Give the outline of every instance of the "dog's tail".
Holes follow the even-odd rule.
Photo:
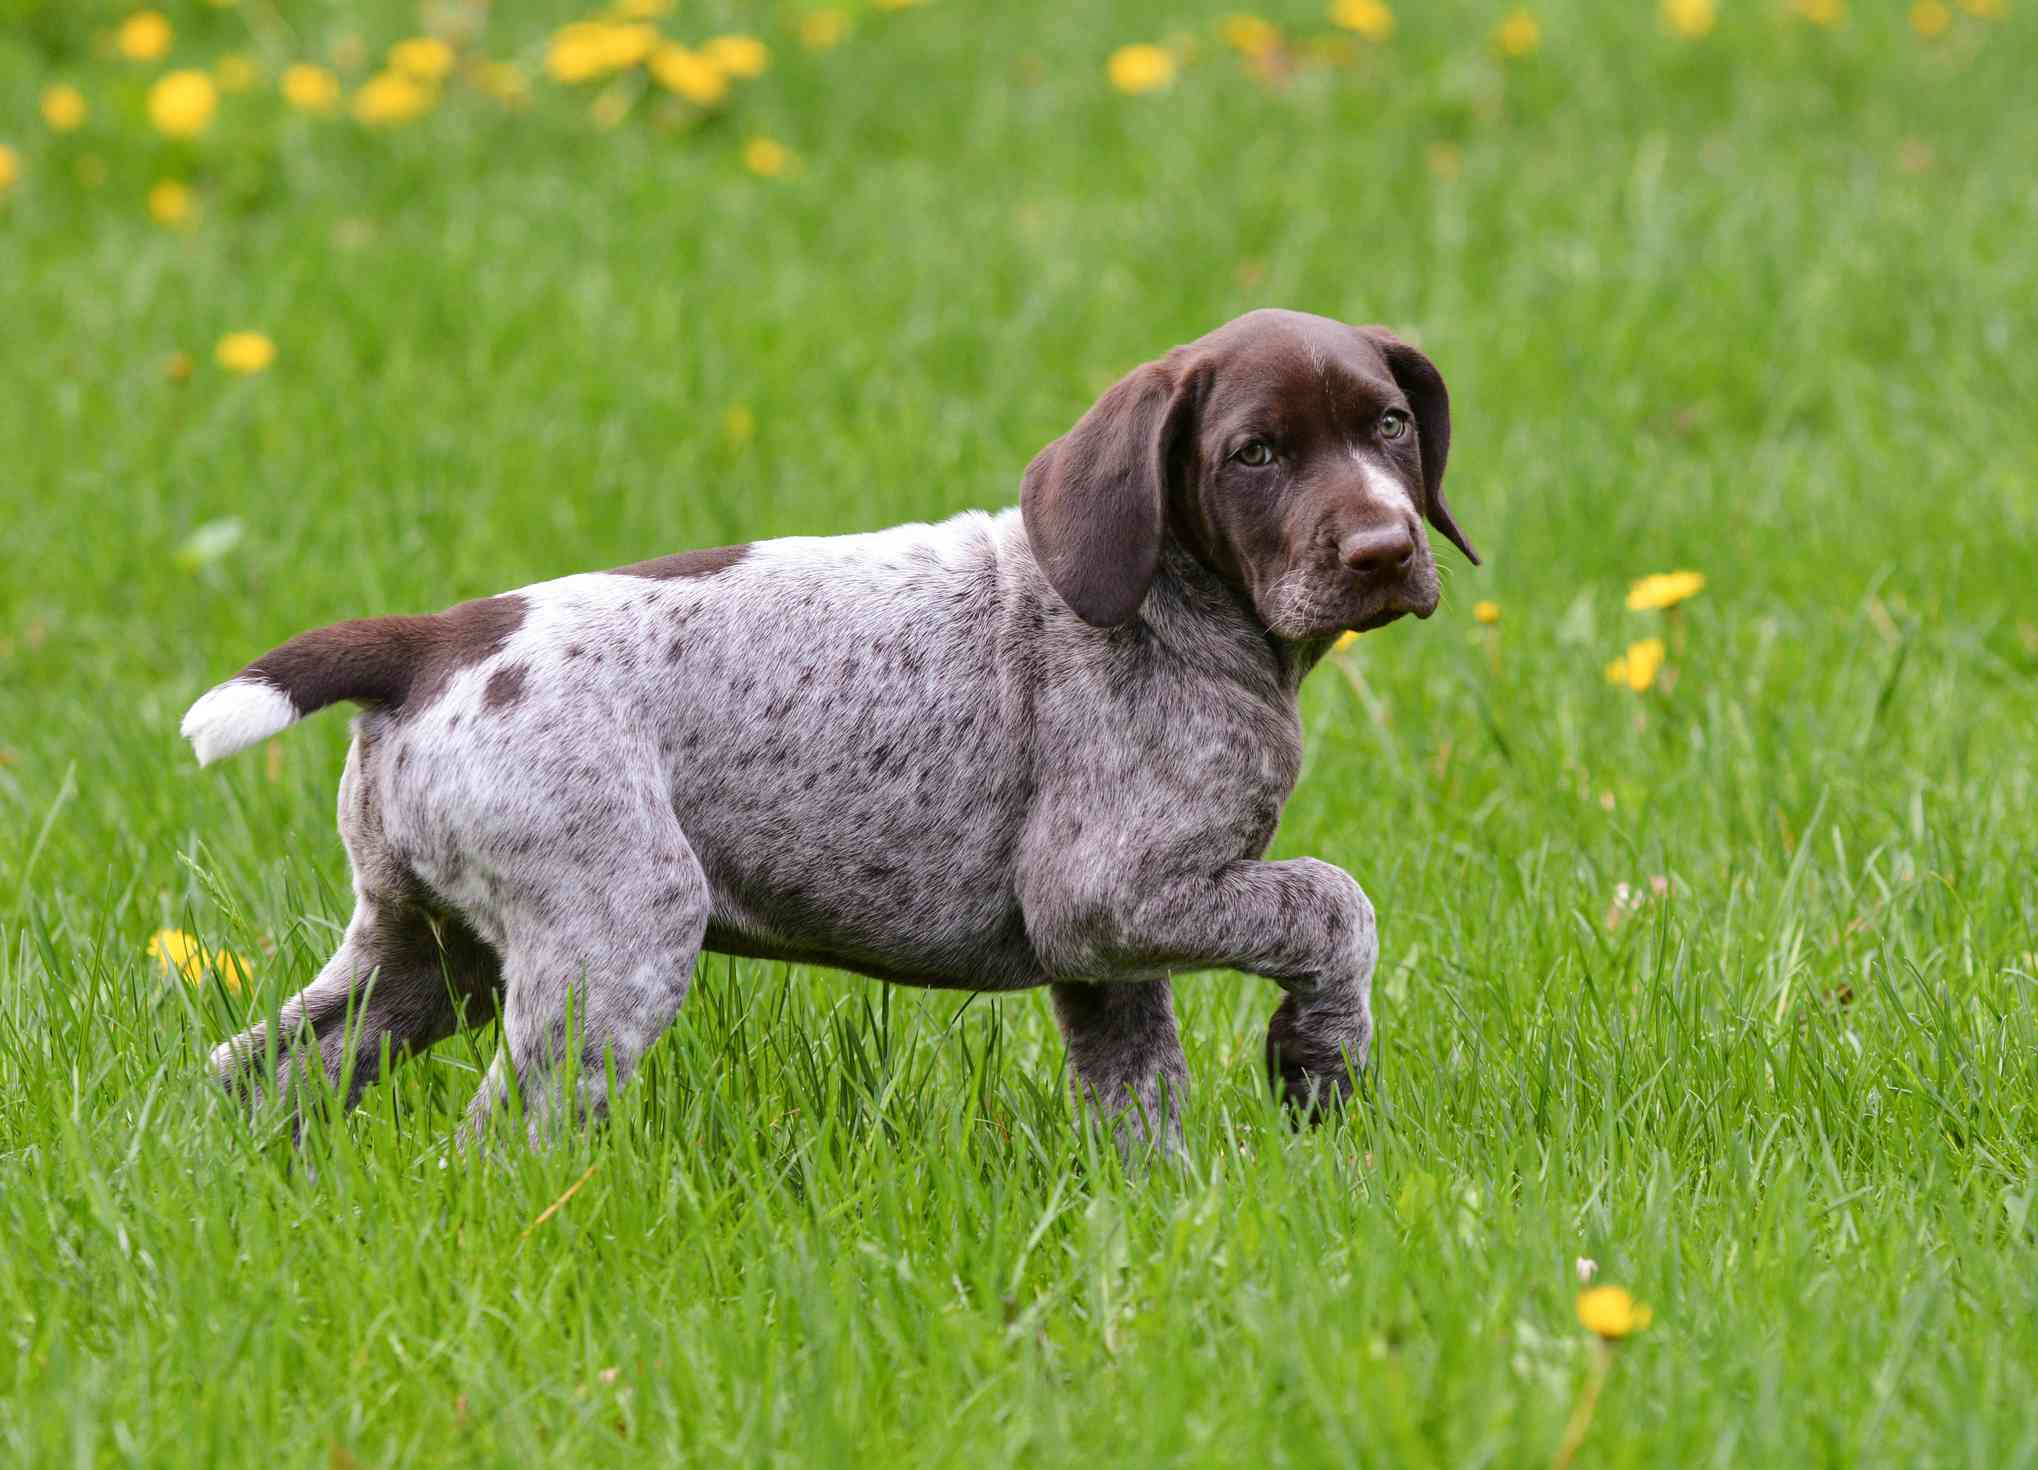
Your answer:
[[[382,617],[344,622],[302,633],[257,659],[232,678],[203,694],[184,715],[180,733],[191,743],[202,767],[260,742],[326,706],[344,700],[383,706],[400,706],[409,693],[432,639],[437,617]]]

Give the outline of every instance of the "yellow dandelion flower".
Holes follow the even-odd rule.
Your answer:
[[[605,65],[599,32],[605,28],[590,22],[576,22],[560,28],[548,40],[546,62],[547,72],[560,82],[570,84],[588,80],[600,75]]]
[[[1248,58],[1266,57],[1279,49],[1282,40],[1279,29],[1263,17],[1248,13],[1233,13],[1221,18],[1218,34],[1225,44]]]
[[[1921,38],[1934,39],[1943,34],[1951,25],[1952,13],[1943,0],[1916,0],[1909,10],[1909,21],[1912,28]]]
[[[71,132],[82,126],[89,115],[89,106],[82,92],[73,85],[59,83],[46,88],[40,96],[40,109],[44,120],[51,129],[58,132]]]
[[[746,141],[742,151],[742,160],[745,167],[761,177],[774,178],[783,176],[791,170],[795,163],[794,156],[786,146],[771,138],[759,136]]]
[[[757,429],[756,417],[748,405],[740,402],[731,405],[725,412],[723,422],[725,440],[732,448],[740,448],[754,439]]]
[[[528,100],[530,93],[529,79],[515,62],[484,60],[474,63],[468,70],[469,79],[478,90],[506,105],[518,105]]]
[[[13,147],[0,143],[0,195],[4,195],[21,178],[21,167],[19,154]]]
[[[146,953],[161,969],[166,977],[179,974],[188,982],[195,984],[202,980],[207,960],[206,952],[194,937],[181,930],[165,929],[156,932],[148,941]]]
[[[1839,26],[1845,19],[1845,0],[1795,0],[1794,9],[1803,18],[1813,24],[1826,28]]]
[[[166,354],[162,362],[162,369],[165,379],[174,384],[182,384],[189,381],[194,372],[195,364],[189,353],[179,350]]]
[[[610,33],[622,28],[599,20],[569,23],[554,33],[548,43],[546,66],[549,74],[560,83],[573,84],[596,79],[631,62],[619,62],[614,59],[620,48]]]
[[[1665,644],[1661,638],[1652,638],[1631,644],[1625,653],[1611,661],[1604,670],[1608,683],[1625,686],[1637,693],[1646,691],[1653,685],[1666,656]]]
[[[203,71],[185,69],[168,72],[151,85],[146,97],[147,112],[154,127],[165,136],[176,138],[194,138],[207,129],[216,111],[218,93],[212,78]]]
[[[1497,624],[1501,618],[1501,608],[1497,602],[1489,600],[1482,600],[1475,603],[1472,610],[1475,621],[1483,625]]]
[[[323,114],[332,112],[338,105],[341,90],[338,78],[332,71],[314,64],[298,63],[287,67],[280,80],[281,93],[291,107],[301,111]]]
[[[1627,596],[1626,605],[1632,611],[1660,610],[1673,607],[1702,591],[1706,584],[1705,575],[1694,571],[1682,570],[1646,576],[1632,583]]]
[[[147,62],[161,59],[170,49],[174,36],[170,23],[159,11],[145,10],[130,14],[115,31],[115,45],[120,54],[130,60]]]
[[[1126,95],[1143,95],[1161,90],[1171,85],[1176,73],[1174,56],[1165,48],[1148,43],[1137,43],[1118,48],[1108,59],[1106,70],[1111,85]]]
[[[1342,655],[1350,651],[1359,642],[1360,634],[1355,630],[1348,630],[1343,633],[1331,644],[1330,652],[1334,655]]]
[[[164,179],[152,186],[147,195],[147,208],[151,218],[161,225],[174,228],[190,224],[194,210],[192,193],[186,185],[176,180]]]
[[[228,991],[237,995],[241,993],[248,980],[248,970],[246,961],[228,949],[219,949],[213,957],[213,970]]]
[[[157,931],[149,940],[146,952],[165,978],[178,977],[195,986],[201,984],[209,970],[232,993],[239,994],[247,983],[249,972],[247,961],[230,950],[220,949],[210,957],[194,937],[180,930],[166,929]]]
[[[601,42],[606,68],[612,71],[623,70],[643,63],[661,43],[662,39],[658,31],[649,24],[637,23],[607,26]]]
[[[1961,8],[1970,14],[1982,19],[1993,20],[2003,18],[2007,10],[2006,0],[1960,0]]]
[[[220,57],[215,64],[213,75],[221,93],[231,95],[243,93],[252,89],[260,79],[259,69],[252,59],[241,53],[229,53]]]
[[[1495,43],[1504,56],[1511,58],[1525,57],[1539,49],[1542,39],[1541,26],[1536,17],[1526,9],[1517,9],[1509,14],[1495,30]]]
[[[769,63],[769,49],[753,35],[729,34],[710,39],[702,48],[702,53],[710,62],[729,75],[737,78],[750,79],[762,75]]]
[[[1701,39],[1713,30],[1717,21],[1716,0],[1663,0],[1662,11],[1664,22],[1673,33],[1685,39]]]
[[[653,20],[668,14],[673,8],[671,0],[617,0],[610,12],[615,19],[627,21]]]
[[[1581,1324],[1602,1338],[1611,1341],[1620,1340],[1646,1329],[1654,1319],[1650,1306],[1636,1300],[1628,1290],[1618,1286],[1606,1285],[1588,1288],[1578,1295],[1576,1309]]]
[[[215,359],[221,367],[236,375],[251,376],[264,372],[273,364],[277,349],[272,339],[259,331],[241,330],[228,333],[221,338],[215,349]]]
[[[373,126],[396,126],[412,121],[431,109],[437,96],[432,89],[403,74],[385,71],[371,78],[358,89],[352,103],[353,116],[361,123]]]
[[[401,40],[392,45],[387,54],[388,70],[424,84],[437,84],[451,73],[456,59],[453,48],[439,37],[421,36]]]
[[[667,43],[654,51],[648,63],[648,70],[660,85],[698,106],[709,107],[721,102],[729,92],[727,76],[703,55],[678,44]]]
[[[1383,42],[1391,36],[1394,26],[1394,17],[1388,6],[1379,0],[1334,0],[1329,9],[1329,17],[1334,24],[1357,33],[1366,39],[1375,42]]]
[[[799,31],[802,44],[810,50],[821,51],[832,49],[846,37],[850,27],[849,16],[840,9],[824,8],[807,12],[800,20]]]

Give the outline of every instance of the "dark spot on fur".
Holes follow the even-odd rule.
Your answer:
[[[748,556],[751,548],[748,543],[735,546],[685,551],[633,564],[616,569],[616,574],[660,580],[710,577],[737,565]]]
[[[485,687],[483,702],[484,708],[491,711],[500,710],[517,703],[523,697],[527,671],[523,665],[508,665],[499,668],[491,675]]]

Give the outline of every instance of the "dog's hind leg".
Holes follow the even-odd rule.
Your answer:
[[[1173,1153],[1182,1150],[1180,1107],[1189,1079],[1172,1006],[1171,981],[1158,979],[1121,982],[1062,982],[1051,985],[1054,1011],[1067,1047],[1070,1081],[1078,1112],[1110,1127],[1118,1146],[1128,1158],[1149,1146]]]
[[[316,1067],[328,1089],[342,1092],[343,1105],[351,1108],[379,1075],[385,1051],[393,1061],[494,1016],[500,984],[498,956],[464,922],[437,903],[387,839],[377,779],[380,759],[378,736],[364,721],[357,731],[339,787],[339,827],[354,870],[356,905],[341,944],[312,983],[280,1006],[273,1043],[266,1024],[253,1027],[213,1050],[212,1067],[222,1083],[249,1103],[302,1090]],[[275,1074],[267,1072],[272,1048],[277,1062]]]
[[[605,812],[603,820],[581,822],[546,847],[546,863],[505,880],[496,914],[506,933],[504,1051],[470,1107],[462,1142],[480,1138],[505,1102],[513,1073],[532,1145],[546,1142],[563,1104],[578,1126],[599,1121],[607,1112],[611,1073],[617,1088],[628,1081],[645,1052],[671,1024],[685,999],[707,923],[710,896],[704,871],[669,809],[622,804]]]
[[[494,954],[457,919],[435,915],[415,903],[361,894],[341,945],[313,982],[283,1004],[277,1018],[275,1075],[267,1075],[271,1047],[267,1024],[259,1024],[215,1049],[211,1064],[221,1081],[252,1104],[271,1094],[288,1097],[318,1078],[351,1109],[380,1074],[385,1053],[393,1062],[493,1016],[498,967]]]

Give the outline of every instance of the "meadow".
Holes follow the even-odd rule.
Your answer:
[[[167,3],[155,25],[75,0],[0,4],[0,1462],[27,1465],[1015,1464],[2028,1466],[2038,1463],[2038,621],[2038,111],[2029,104],[2038,15],[2021,0],[1266,4],[884,5],[683,1],[601,18],[560,4]],[[1121,372],[1247,308],[1276,304],[1395,326],[1439,362],[1456,408],[1449,495],[1485,566],[1441,548],[1443,609],[1361,638],[1305,686],[1308,762],[1273,849],[1345,865],[1381,914],[1378,1036],[1361,1103],[1333,1126],[1297,1133],[1267,1098],[1260,1051],[1274,986],[1227,972],[1175,979],[1191,1071],[1186,1164],[1133,1172],[1074,1125],[1045,993],[995,998],[893,990],[832,971],[707,957],[681,1019],[600,1134],[483,1167],[444,1146],[493,1049],[492,1029],[447,1042],[305,1136],[241,1116],[204,1076],[208,1049],[312,977],[350,907],[332,807],[347,721],[334,711],[217,770],[198,771],[175,726],[198,692],[294,631],[351,615],[426,610],[555,575],[763,536],[848,531],[1014,503],[1023,464]],[[1645,1303],[1597,1336],[1578,1313],[1583,1275]],[[1639,578],[1688,569],[1704,586],[1670,608],[1628,606]]]

